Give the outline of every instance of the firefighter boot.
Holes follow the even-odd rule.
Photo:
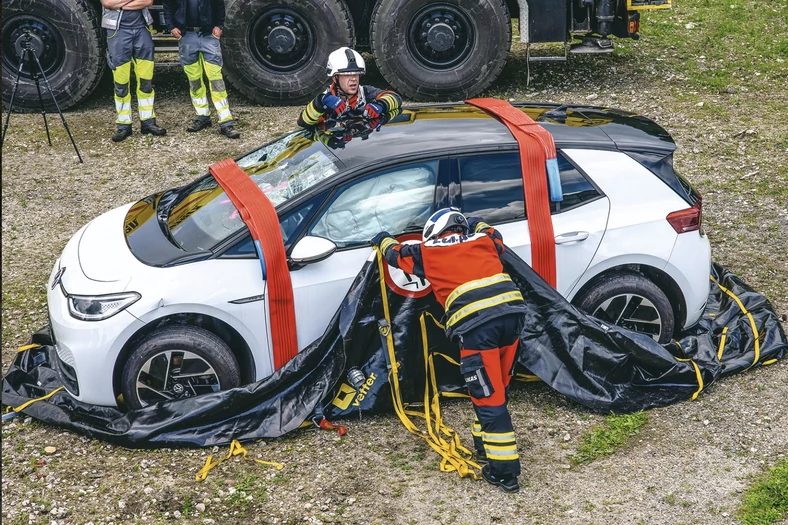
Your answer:
[[[112,135],[111,140],[116,143],[124,140],[132,135],[132,130],[131,126],[125,126],[121,127],[118,127],[115,133]]]
[[[225,126],[220,126],[219,133],[224,136],[231,139],[240,139],[240,133],[234,130],[233,125],[227,125]]]
[[[196,118],[191,125],[186,128],[187,132],[198,132],[211,126],[211,120],[209,119]]]
[[[517,492],[519,489],[519,484],[516,477],[507,478],[499,477],[492,473],[490,464],[486,464],[482,468],[481,472],[482,476],[487,482],[500,488],[504,491],[510,493]]]
[[[155,136],[163,136],[167,133],[166,129],[158,126],[154,123],[146,124],[144,121],[141,127],[141,134],[151,134]]]

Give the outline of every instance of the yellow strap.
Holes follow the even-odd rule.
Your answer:
[[[425,388],[423,413],[408,409],[403,406],[398,377],[399,364],[396,360],[391,329],[384,334],[391,367],[388,379],[391,386],[393,404],[396,414],[409,432],[425,440],[429,446],[441,456],[440,470],[446,472],[456,471],[462,477],[471,476],[475,479],[480,479],[479,475],[474,469],[480,470],[481,466],[470,460],[472,453],[461,445],[458,434],[443,424],[440,413],[439,396],[432,357],[429,353],[426,335],[425,315],[420,317],[427,378]],[[389,326],[391,325],[387,291],[384,279],[380,278],[380,283],[384,317]],[[423,418],[427,424],[427,432],[423,431],[414,424],[410,417]],[[381,250],[376,247],[379,275],[383,275],[383,256]],[[434,393],[430,397],[430,387]]]
[[[209,455],[203,467],[198,472],[195,477],[195,480],[199,482],[204,481],[207,477],[210,470],[233,456],[240,455],[244,458],[246,458],[248,451],[236,440],[232,440],[227,456],[214,461],[212,455]],[[279,470],[284,468],[283,464],[255,459],[254,461],[261,464],[274,466]]]
[[[27,407],[32,404],[39,401],[45,400],[51,397],[56,393],[65,388],[62,386],[55,389],[51,392],[43,396],[30,400],[19,406],[14,408],[9,407],[8,411],[12,410],[15,412],[19,412]]]
[[[699,367],[692,359],[688,359],[676,358],[679,362],[690,362],[695,370],[696,376],[697,381],[699,385],[699,387],[697,391],[692,394],[691,400],[695,400],[698,396],[701,391],[703,390],[704,386],[702,375]]]
[[[732,298],[737,304],[742,312],[747,315],[753,333],[754,341],[754,359],[752,364],[746,369],[748,369],[755,365],[760,360],[760,345],[759,341],[760,337],[753,317],[751,313],[747,311],[740,299],[731,291],[717,282],[713,276],[710,276],[711,280],[724,292]]]
[[[36,344],[30,344],[19,347],[17,350],[17,354],[31,349],[40,347],[42,345]]]
[[[722,358],[725,343],[726,339],[726,335],[728,330],[728,326],[725,326],[722,331],[721,336],[718,352],[718,359],[721,360]]]

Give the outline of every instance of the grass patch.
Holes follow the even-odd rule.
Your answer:
[[[605,425],[593,427],[590,433],[584,436],[583,441],[576,454],[571,457],[571,462],[576,465],[582,465],[587,464],[600,457],[613,454],[616,450],[626,443],[629,437],[637,433],[648,421],[648,415],[641,411],[632,414],[622,415],[611,415],[607,417]]]
[[[761,476],[756,482],[745,494],[742,499],[743,503],[739,512],[739,519],[746,525],[766,525],[777,522],[788,515],[788,460],[783,460],[774,467],[770,468],[768,473]]]

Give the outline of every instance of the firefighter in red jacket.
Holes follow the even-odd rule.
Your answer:
[[[481,470],[484,479],[508,492],[517,491],[520,465],[511,418],[507,408],[508,388],[514,366],[525,309],[522,294],[504,270],[500,259],[504,246],[500,233],[477,217],[468,219],[455,208],[446,208],[433,213],[424,227],[422,244],[400,244],[385,231],[377,235],[370,241],[378,247],[389,265],[430,281],[435,297],[445,310],[445,330],[449,339],[459,343],[461,350],[461,370],[476,412],[473,433],[478,460],[486,463]]]

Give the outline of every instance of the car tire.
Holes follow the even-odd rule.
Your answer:
[[[226,20],[222,38],[226,77],[230,84],[250,99],[263,105],[301,104],[310,100],[329,84],[326,67],[329,53],[340,47],[354,45],[354,29],[349,9],[343,0],[324,2],[317,0],[289,0],[285,3],[272,0],[228,0],[226,4]]]
[[[600,276],[572,302],[579,308],[602,321],[652,336],[656,340],[661,344],[666,344],[672,340],[675,324],[675,314],[666,294],[654,283],[640,274],[633,272],[622,272]]]
[[[121,388],[125,404],[133,410],[162,400],[183,398],[237,387],[240,383],[240,369],[234,354],[223,340],[211,332],[202,328],[185,325],[181,326],[170,326],[155,330],[142,339],[131,353],[122,371]],[[182,366],[190,367],[187,378],[178,377]],[[198,372],[207,372],[199,376],[190,375]]]
[[[505,0],[379,0],[372,14],[370,36],[372,51],[378,68],[387,81],[402,95],[419,101],[439,101],[471,98],[487,88],[501,73],[509,54],[511,43],[511,18]]]
[[[21,55],[22,36],[27,32],[32,36],[33,47],[40,53],[39,59],[52,91],[51,97],[43,78],[39,81],[45,110],[56,111],[54,96],[61,109],[66,109],[80,102],[90,95],[99,83],[106,67],[105,58],[106,42],[102,34],[98,9],[86,0],[2,0],[2,97],[5,107],[9,105]],[[26,67],[22,72],[18,89],[15,95],[13,109],[21,111],[40,111],[40,104],[35,83]]]

